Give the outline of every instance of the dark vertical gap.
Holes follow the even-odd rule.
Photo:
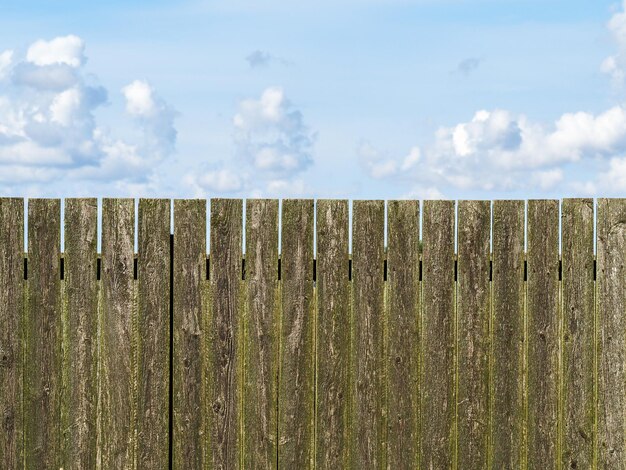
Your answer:
[[[281,278],[281,259],[279,255],[278,262],[278,279],[280,282]]]
[[[348,267],[349,281],[352,281],[352,260],[350,257]]]
[[[206,269],[205,278],[206,280],[210,280],[210,258],[208,255],[206,258]]]
[[[60,260],[60,279],[63,280],[64,280],[64,257],[61,257]]]
[[[134,259],[133,272],[134,280],[137,280],[138,278],[138,259],[135,255]]]
[[[101,278],[101,257],[98,257],[97,260],[97,264],[96,269],[97,273],[97,280],[100,280]]]
[[[454,264],[454,282],[457,282],[458,278],[458,261],[455,257]]]
[[[492,282],[493,280],[493,263],[491,259],[489,262],[489,281]]]
[[[524,260],[524,276],[523,281],[526,282],[528,278],[527,275],[527,260]]]
[[[419,280],[421,283],[422,279],[422,261],[420,258],[419,263]]]
[[[245,280],[246,278],[245,261],[245,257],[242,257],[242,268],[241,270],[242,280]]]
[[[24,280],[27,280],[28,278],[28,270],[27,268],[28,260],[26,256],[24,259]],[[594,264],[594,273],[595,271],[595,262]],[[595,276],[594,277],[595,279]]]
[[[558,280],[561,281],[562,281],[562,261],[563,260],[559,259],[558,274]]]
[[[170,256],[169,297],[169,327],[170,331],[169,364],[169,432],[169,449],[168,453],[169,461],[169,469],[173,469],[173,378],[173,359],[174,337],[174,323],[173,319],[174,287],[174,235],[170,233]]]
[[[387,259],[384,259],[384,266],[383,279],[386,283],[388,276],[388,268]]]
[[[314,257],[313,262],[313,282],[316,282],[316,260]]]
[[[593,265],[593,280],[596,281],[597,279],[597,264],[596,259],[594,256]]]

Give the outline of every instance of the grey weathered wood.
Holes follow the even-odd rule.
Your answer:
[[[490,299],[490,232],[491,214],[490,201],[460,201],[458,208],[458,245],[457,310],[458,380],[457,413],[458,439],[457,452],[459,469],[474,469],[487,468],[488,459],[489,411],[489,332],[491,308]]]
[[[592,468],[593,461],[594,416],[595,414],[594,397],[595,368],[594,361],[594,280],[593,276],[594,262],[594,216],[592,199],[564,199],[562,205],[562,275],[563,317],[563,380],[562,393],[563,397],[562,468]]]
[[[0,460],[7,469],[23,467],[23,417],[22,413],[23,347],[23,262],[24,240],[24,200],[16,198],[0,198],[0,326],[0,388]]]
[[[422,468],[433,469],[451,468],[453,464],[454,449],[455,390],[454,356],[455,352],[454,291],[454,246],[455,212],[454,201],[424,201],[423,218],[423,266],[422,299],[421,360],[420,382],[421,386],[421,445],[420,463]]]
[[[624,363],[626,359],[626,298],[625,270],[626,260],[626,199],[599,199],[597,211],[597,283],[596,287],[597,329],[597,381],[597,446],[597,462],[598,468],[614,469],[626,467],[626,450],[625,445],[626,423],[626,372]]]
[[[278,377],[278,330],[279,310],[277,261],[278,257],[278,200],[256,199],[246,201],[246,314],[244,324],[244,398],[243,421],[244,437],[243,468],[274,469],[277,463],[277,399]]]
[[[25,452],[25,468],[58,468],[60,463],[60,440],[61,356],[62,325],[61,320],[60,242],[60,199],[30,199],[28,207],[28,302],[25,318],[24,414]]]
[[[387,469],[409,469],[418,468],[419,442],[419,397],[418,393],[419,375],[419,333],[418,329],[420,300],[419,265],[419,201],[388,201],[388,282],[387,313],[388,347],[386,355],[388,419],[387,424]]]
[[[62,468],[96,469],[97,358],[98,289],[97,284],[97,199],[65,199],[64,310],[63,383],[62,416]]]
[[[384,353],[383,346],[384,322],[384,201],[353,201],[353,298],[352,325],[353,331],[351,379],[352,420],[351,431],[353,468],[363,468],[378,469],[384,467],[384,394],[379,392],[384,389]]]
[[[524,296],[524,201],[493,201],[493,230],[492,327],[492,426],[491,431],[492,461],[489,468],[520,468],[525,450],[523,434],[524,412]]]
[[[135,218],[134,201],[130,199],[102,199],[102,250],[101,273],[99,383],[99,423],[98,444],[102,468],[129,469],[134,468],[135,430],[136,409],[135,402],[135,347],[136,335],[134,331],[135,314],[134,253],[134,236]]]
[[[559,324],[559,304],[559,200],[528,200],[527,247],[527,335],[528,339],[527,362],[527,372],[528,420],[527,424],[528,446],[528,468],[533,469],[557,468],[559,460],[558,452],[558,418],[560,333]]]
[[[330,470],[348,467],[349,457],[349,424],[348,419],[350,336],[350,286],[348,274],[349,238],[349,219],[348,200],[317,200],[317,247],[316,302],[317,306],[316,339],[317,376],[316,383],[316,468]]]
[[[282,305],[280,339],[280,361],[278,403],[278,467],[286,469],[296,468],[300,469],[311,468],[313,464],[314,382],[314,342],[313,250],[314,216],[314,200],[292,200],[283,200],[282,210],[281,261]]]
[[[242,298],[242,201],[230,199],[212,199],[210,210],[210,264],[211,308],[208,330],[208,375],[209,435],[211,462],[209,467],[217,469],[234,469],[239,467],[241,455],[241,410],[242,382],[241,320],[243,311]]]
[[[204,295],[203,294],[206,272],[206,200],[174,200],[173,294],[173,413],[172,462],[174,469],[199,469],[208,467],[207,452],[207,443],[204,432],[206,421],[206,407],[204,386],[206,379],[206,366],[203,344],[206,340]]]

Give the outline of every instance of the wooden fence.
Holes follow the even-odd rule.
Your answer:
[[[246,200],[244,249],[243,200],[210,200],[210,253],[207,257],[207,201],[174,200],[174,231],[170,233],[171,200],[139,200],[137,254],[135,250],[135,202],[131,199],[103,199],[101,250],[98,254],[98,207],[96,199],[65,199],[63,254],[61,250],[61,201],[48,199],[28,200],[28,251],[24,253],[24,199],[0,199],[0,461],[5,469],[150,469],[154,468],[281,469],[478,469],[623,468],[626,464],[626,199],[586,199],[511,201],[424,201],[397,201],[355,201],[352,206],[352,254],[349,250],[349,203],[340,200]]]

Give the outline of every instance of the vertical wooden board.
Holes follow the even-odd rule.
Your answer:
[[[527,335],[528,339],[527,354],[527,396],[528,420],[527,424],[528,446],[528,469],[558,468],[559,463],[558,450],[558,414],[560,345],[559,310],[559,200],[528,200],[527,280]]]
[[[458,381],[457,412],[458,434],[457,445],[458,469],[474,469],[487,468],[488,461],[489,407],[489,323],[491,311],[490,296],[490,237],[491,215],[490,201],[460,201],[458,209],[457,328],[458,362],[457,367]]]
[[[525,450],[523,431],[524,415],[524,374],[523,370],[524,346],[524,201],[519,200],[511,201],[493,201],[492,319],[492,380],[491,454],[492,461],[489,468],[521,468],[522,460]]]
[[[349,457],[349,424],[348,419],[350,336],[350,289],[348,273],[349,237],[349,219],[348,200],[317,200],[317,224],[316,231],[317,255],[316,280],[317,310],[316,333],[316,445],[316,468],[330,470],[348,467]]]
[[[0,397],[0,417],[1,421],[0,444],[0,460],[7,469],[23,467],[23,417],[22,412],[23,350],[23,265],[24,235],[24,200],[16,198],[0,198],[0,326]]]
[[[96,458],[97,366],[97,322],[98,306],[97,273],[97,199],[65,199],[64,308],[63,387],[62,410],[62,468],[96,469]]]
[[[597,407],[597,422],[598,468],[624,468],[626,464],[625,436],[626,428],[626,395],[625,391],[626,377],[625,365],[626,355],[626,289],[625,284],[626,246],[626,199],[599,199],[597,211],[597,283],[596,287],[597,329]]]
[[[135,423],[136,410],[135,401],[135,335],[134,330],[135,312],[134,255],[135,212],[134,199],[102,199],[102,241],[100,319],[99,390],[99,412],[98,451],[100,455],[101,468],[134,469]]]
[[[455,211],[454,201],[425,201],[423,220],[423,252],[421,370],[420,378],[421,390],[421,451],[420,460],[422,468],[435,469],[451,468],[454,460],[455,383],[454,362],[455,345],[454,278],[454,245]]]
[[[206,200],[174,200],[173,293],[173,414],[172,461],[174,469],[199,469],[208,467],[205,436],[203,432],[206,418],[204,414],[206,409],[203,385],[206,378],[206,370],[202,344],[206,339],[203,317],[203,286],[206,275]]]
[[[231,199],[212,199],[210,211],[210,257],[211,313],[208,328],[208,402],[211,412],[209,419],[209,433],[211,462],[210,467],[217,469],[235,469],[240,467],[241,449],[241,398],[242,394],[241,373],[241,327],[242,307],[241,303],[242,283],[242,201]]]
[[[418,434],[419,404],[418,388],[419,380],[419,333],[418,329],[420,298],[419,269],[419,201],[413,200],[388,202],[388,295],[387,299],[388,347],[386,355],[388,416],[387,429],[387,469],[409,469],[418,468],[419,440]]]
[[[562,256],[563,368],[562,393],[563,399],[562,468],[593,468],[594,406],[594,272],[593,234],[594,228],[593,199],[564,199],[562,205]]]
[[[169,458],[169,378],[170,316],[169,312],[170,298],[170,199],[139,199],[138,248],[138,307],[137,326],[138,338],[137,452],[137,467],[149,469],[163,467]]]
[[[61,311],[60,250],[60,199],[29,199],[28,211],[28,303],[25,318],[24,416],[25,450],[25,468],[58,468],[60,461],[60,409],[61,387],[61,346],[62,334]]]
[[[280,338],[280,354],[278,424],[278,467],[286,469],[300,469],[311,468],[313,464],[314,376],[314,342],[313,254],[314,200],[292,200],[283,200],[282,210],[281,259],[282,304]]]
[[[278,277],[277,269],[278,253],[278,200],[246,200],[246,311],[244,325],[244,392],[243,403],[244,439],[243,468],[266,469],[276,469],[277,455],[277,403],[278,369]]]

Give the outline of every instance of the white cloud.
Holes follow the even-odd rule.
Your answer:
[[[14,53],[12,50],[4,50],[0,55],[0,80],[5,78],[11,65]]]
[[[66,64],[75,68],[80,67],[85,62],[84,49],[85,45],[82,39],[74,35],[54,38],[51,41],[39,40],[32,44],[28,49],[26,57],[27,61],[39,66],[44,66],[56,64]]]
[[[614,14],[609,21],[607,25],[609,31],[617,47],[617,52],[603,60],[600,67],[601,71],[611,77],[614,86],[621,88],[624,84],[626,64],[626,0],[622,4],[622,9]]]
[[[229,193],[241,190],[243,186],[243,182],[241,176],[232,170],[224,168],[210,170],[209,168],[201,172],[197,176],[188,175],[186,181],[190,184],[207,191],[219,193]]]

